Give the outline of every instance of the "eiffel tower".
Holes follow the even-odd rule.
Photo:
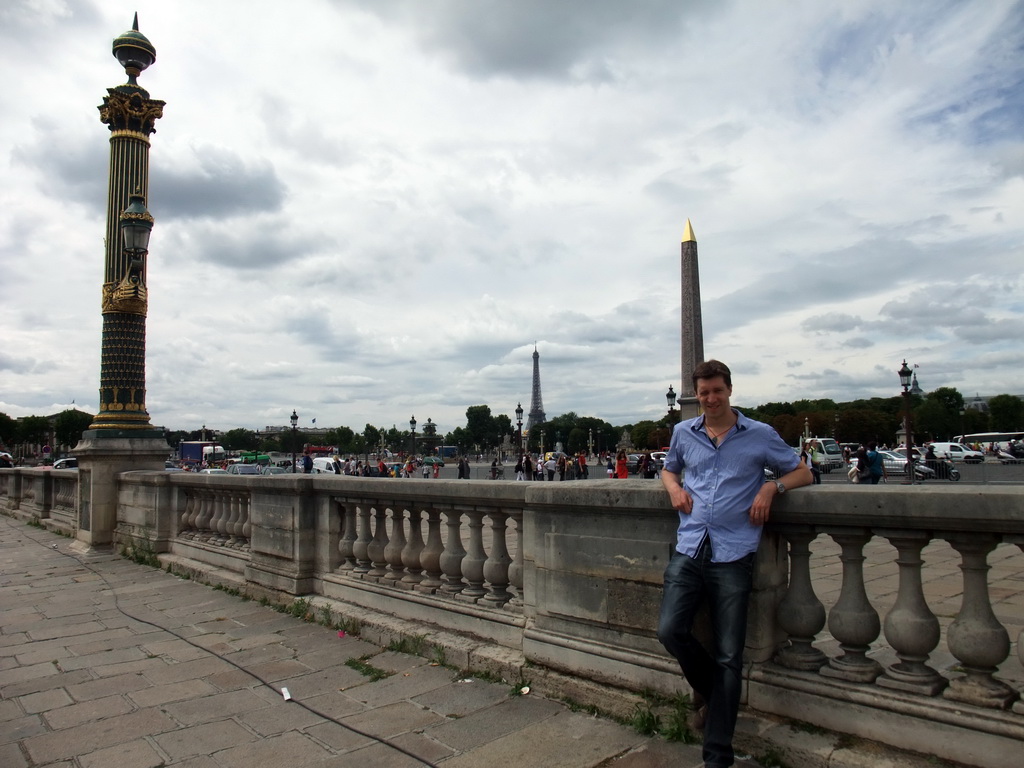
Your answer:
[[[535,345],[535,349],[533,355],[533,375],[531,404],[525,431],[529,432],[533,427],[546,421],[545,413],[543,408],[541,390],[539,367],[539,354]]]

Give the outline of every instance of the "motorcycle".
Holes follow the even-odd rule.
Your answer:
[[[940,459],[926,460],[925,464],[934,471],[934,477],[937,479],[947,479],[954,482],[959,481],[961,477],[960,471],[956,468],[952,460],[948,458]]]

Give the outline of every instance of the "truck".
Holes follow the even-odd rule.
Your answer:
[[[199,464],[204,461],[211,463],[225,460],[226,456],[224,449],[219,443],[208,441],[184,441],[179,444],[179,458],[182,463]]]
[[[443,459],[454,459],[458,454],[458,446],[449,446],[443,445],[438,448],[438,456]]]

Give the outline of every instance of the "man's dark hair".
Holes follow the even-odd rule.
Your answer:
[[[694,391],[697,392],[698,380],[703,379],[709,379],[721,376],[726,386],[732,389],[731,374],[730,369],[723,363],[717,360],[712,359],[698,364],[694,370],[692,378]]]
[[[877,448],[877,442],[873,441],[872,441],[867,444],[867,449],[871,451],[875,451]]]

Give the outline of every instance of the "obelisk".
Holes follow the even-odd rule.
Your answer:
[[[692,374],[698,363],[704,361],[703,337],[697,245],[690,220],[687,219],[681,245],[681,379],[682,385],[680,391],[683,395],[678,400],[683,421],[700,414],[698,403],[693,394]]]

